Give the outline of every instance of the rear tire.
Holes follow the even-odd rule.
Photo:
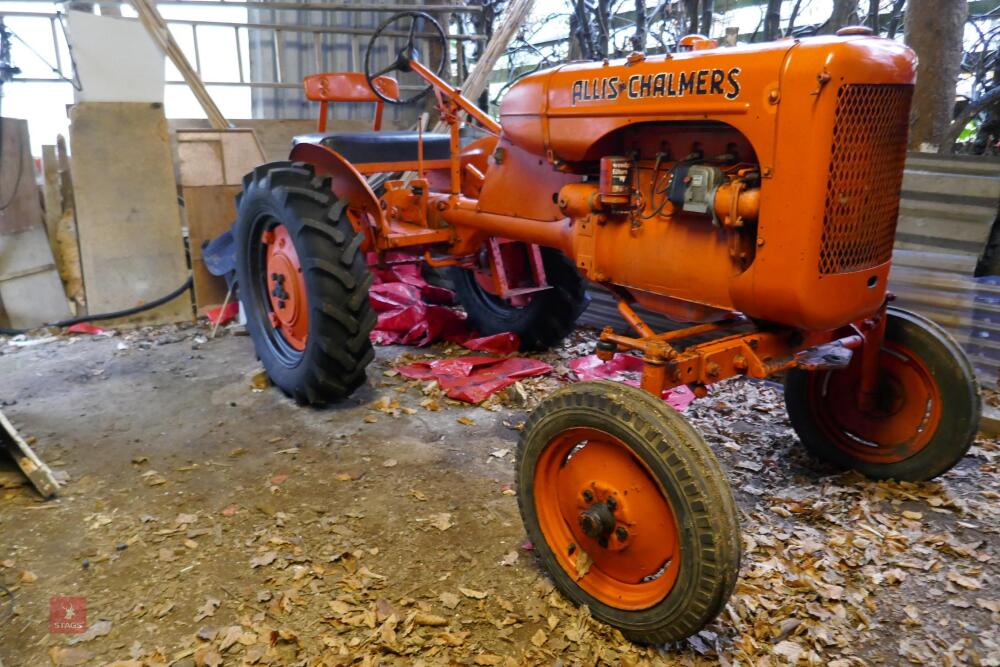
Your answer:
[[[889,307],[881,359],[883,374],[879,407],[866,414],[856,407],[857,368],[854,362],[845,370],[808,372],[798,369],[789,370],[785,386],[785,402],[792,426],[811,455],[845,469],[854,469],[870,478],[921,481],[931,479],[949,470],[965,455],[977,435],[981,407],[974,369],[962,350],[950,335],[933,322],[911,312]]]
[[[537,407],[526,424],[517,451],[516,468],[519,507],[529,537],[542,564],[552,576],[557,588],[576,604],[587,604],[594,618],[620,629],[627,638],[640,643],[661,643],[685,638],[699,631],[719,614],[733,592],[740,566],[741,542],[736,506],[724,473],[707,444],[682,416],[659,399],[639,389],[612,382],[581,382],[557,391]]]
[[[376,321],[367,293],[373,281],[360,248],[363,237],[355,231],[345,213],[346,201],[338,200],[331,191],[329,178],[317,177],[310,164],[277,162],[260,166],[244,178],[244,190],[239,197],[235,236],[237,247],[237,277],[249,331],[258,356],[273,383],[298,402],[318,405],[345,398],[366,381],[366,368],[375,355],[369,336]],[[273,244],[286,245],[290,240],[292,246],[278,253]]]
[[[473,269],[450,268],[449,274],[457,299],[468,315],[469,322],[483,336],[512,331],[519,336],[522,350],[544,350],[556,345],[570,333],[589,302],[585,281],[568,258],[556,250],[543,248],[541,252],[547,280],[551,288],[532,295],[529,303],[523,306],[515,306],[483,289],[477,280]]]

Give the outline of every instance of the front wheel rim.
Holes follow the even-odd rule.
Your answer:
[[[608,606],[626,610],[647,609],[662,601],[674,587],[679,571],[681,556],[676,520],[669,501],[649,468],[623,440],[606,432],[590,428],[571,428],[558,434],[547,443],[537,462],[533,486],[533,497],[540,530],[559,565],[585,592]]]
[[[942,402],[940,389],[929,368],[919,357],[903,345],[887,340],[880,352],[879,371],[881,375],[875,409],[865,411],[859,409],[857,398],[860,375],[856,364],[845,370],[813,374],[809,388],[814,417],[824,435],[839,449],[854,459],[875,464],[899,463],[915,455],[927,447],[937,432],[941,420]]]

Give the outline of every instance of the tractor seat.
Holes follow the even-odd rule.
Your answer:
[[[389,162],[414,162],[418,160],[418,149],[419,133],[411,131],[370,131],[349,133],[313,133],[298,135],[293,138],[293,145],[301,143],[321,144],[334,150],[350,162],[358,164]],[[450,136],[446,134],[423,133],[423,160],[446,160],[450,158]]]

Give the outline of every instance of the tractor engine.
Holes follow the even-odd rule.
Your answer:
[[[856,35],[645,57],[638,53],[617,63],[572,64],[525,78],[511,89],[500,108],[503,131],[489,168],[518,181],[518,198],[498,196],[512,188],[504,177],[485,184],[479,203],[482,211],[567,223],[560,246],[593,281],[619,285],[642,304],[681,320],[709,320],[734,309],[755,318],[815,331],[834,329],[875,310],[884,299],[898,209],[915,63],[911,51],[888,40]]]

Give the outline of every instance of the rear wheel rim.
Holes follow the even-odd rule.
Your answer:
[[[940,388],[929,368],[918,356],[901,344],[886,339],[880,353],[878,394],[874,410],[862,411],[858,406],[857,398],[860,379],[859,364],[854,364],[846,370],[812,374],[810,385],[810,401],[815,421],[828,440],[852,458],[871,463],[891,464],[903,461],[919,453],[930,443],[937,431],[941,420],[942,404]]]
[[[268,320],[276,335],[293,350],[301,353],[306,347],[309,325],[307,292],[299,258],[290,235],[286,227],[279,223],[265,228],[261,235],[264,257],[264,288],[267,298]]]
[[[670,593],[677,579],[681,556],[675,516],[667,497],[648,467],[624,441],[606,432],[590,428],[571,428],[562,432],[548,442],[537,461],[533,486],[534,502],[540,530],[559,565],[585,592],[608,606],[626,610],[646,609],[660,602]]]

